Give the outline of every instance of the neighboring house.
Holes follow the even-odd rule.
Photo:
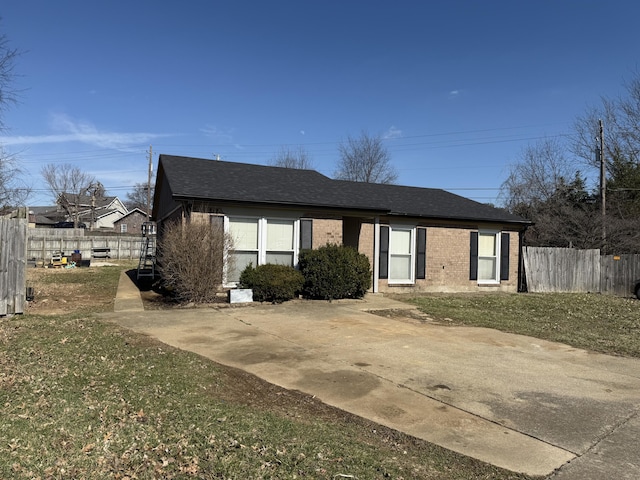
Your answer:
[[[235,268],[229,271],[223,283],[233,285],[247,264],[281,263],[297,266],[300,249],[315,248],[330,243],[352,246],[369,257],[373,272],[372,292],[442,291],[472,291],[483,290],[518,291],[521,234],[530,222],[499,209],[438,189],[434,189],[333,180],[313,170],[302,170],[164,155],[160,155],[155,189],[153,215],[160,233],[167,222],[206,219],[211,222],[221,222],[234,239]]]
[[[76,195],[63,193],[57,203],[69,205],[68,206],[70,212],[75,212],[77,207],[79,221],[89,226],[93,225],[95,230],[104,229],[113,230],[115,221],[121,218],[128,213],[128,209],[116,196],[96,197],[94,207],[92,197],[88,195],[81,195],[76,202]],[[67,217],[67,221],[74,221],[72,214]]]
[[[127,234],[131,234],[142,235],[142,224],[148,221],[147,214],[138,208],[135,208],[122,217],[114,222],[114,231],[118,233]]]
[[[51,228],[57,223],[65,220],[66,216],[59,206],[53,205],[55,206],[35,206],[29,207],[29,227],[36,228]]]

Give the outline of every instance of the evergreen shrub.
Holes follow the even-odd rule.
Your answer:
[[[254,267],[250,264],[242,272],[240,278],[240,284],[241,288],[251,288],[253,291],[253,300],[262,302],[267,301],[274,303],[280,303],[295,298],[301,290],[304,282],[304,278],[300,272],[294,268],[290,266],[274,264],[267,264]]]
[[[351,247],[329,244],[314,250],[306,250],[301,252],[299,260],[300,271],[304,277],[303,295],[310,298],[331,300],[345,298],[362,298],[371,286],[371,269],[368,257]]]

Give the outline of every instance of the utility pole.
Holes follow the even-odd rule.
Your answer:
[[[606,164],[604,150],[604,131],[603,122],[600,118],[599,123],[599,150],[600,172],[600,193],[601,211],[602,233],[602,248],[606,249],[606,171]]]
[[[148,159],[148,171],[147,194],[147,220],[149,221],[151,218],[151,183],[153,160],[152,146],[150,145],[148,153],[149,154]]]

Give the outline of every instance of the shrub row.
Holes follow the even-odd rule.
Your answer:
[[[250,265],[241,273],[240,286],[253,289],[253,298],[257,301],[269,301],[277,303],[294,298],[300,294],[308,298],[330,300],[344,298],[362,298],[371,285],[371,272],[369,260],[365,255],[350,247],[327,244],[326,246],[313,250],[306,250],[300,253],[299,260],[300,271],[289,266],[267,264],[254,267]]]

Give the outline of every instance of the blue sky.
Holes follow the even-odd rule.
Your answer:
[[[17,155],[33,187],[32,206],[53,203],[39,172],[43,164],[71,163],[96,176],[110,193],[124,198],[133,183],[147,181],[147,150],[153,145],[155,171],[159,153],[267,164],[282,146],[305,147],[318,171],[329,176],[335,171],[339,141],[364,130],[384,136],[400,184],[441,188],[484,202],[496,202],[498,190],[523,147],[539,138],[569,135],[575,118],[604,96],[614,97],[624,92],[623,83],[639,71],[640,41],[637,26],[640,2],[632,1],[398,1],[165,1],[103,2],[7,0],[0,7],[0,31],[23,53],[16,65],[22,101],[3,116],[8,129],[0,137],[5,149]]]

